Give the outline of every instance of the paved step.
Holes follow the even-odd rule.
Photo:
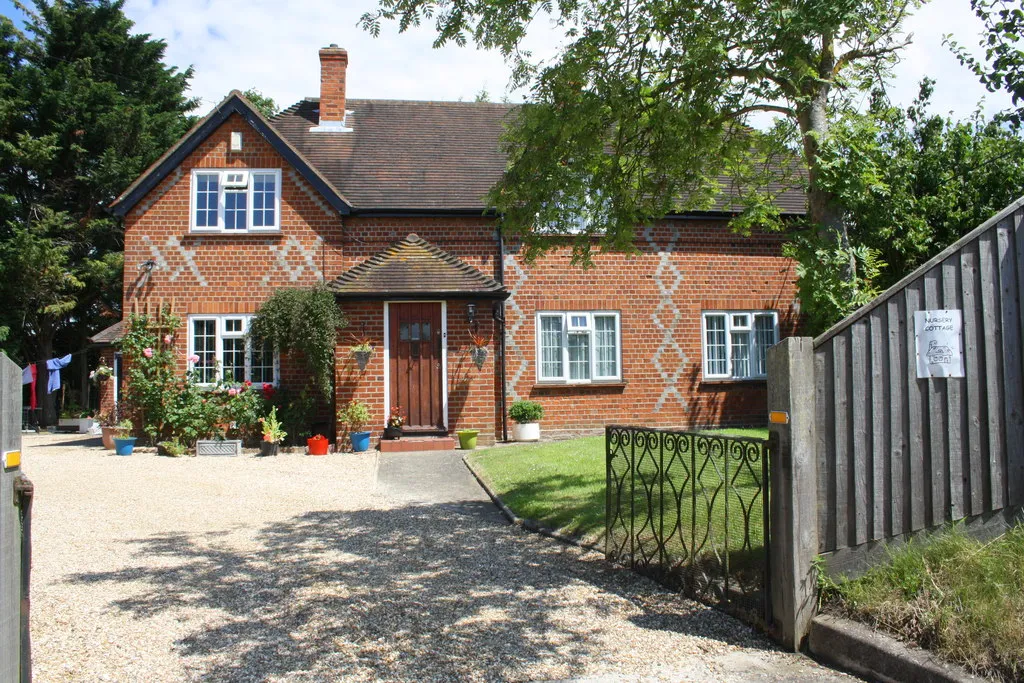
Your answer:
[[[456,443],[455,439],[448,436],[428,436],[426,437],[405,437],[395,440],[381,440],[379,447],[381,452],[385,453],[454,450]]]

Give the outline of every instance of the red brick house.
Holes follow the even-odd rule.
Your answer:
[[[593,431],[613,422],[665,426],[761,423],[765,417],[764,349],[796,326],[795,265],[781,255],[781,237],[762,234],[744,238],[729,231],[727,211],[674,216],[638,231],[636,255],[600,254],[589,271],[570,266],[568,250],[553,253],[528,267],[485,211],[484,196],[506,167],[497,140],[512,107],[503,104],[361,100],[345,99],[346,52],[334,46],[321,50],[321,97],[302,100],[268,121],[234,91],[114,201],[113,210],[125,220],[125,311],[172,302],[187,322],[177,337],[189,340],[180,355],[183,370],[194,353],[211,380],[226,368],[239,377],[294,386],[302,369],[268,349],[249,348],[244,336],[249,317],[276,288],[328,281],[349,318],[351,332],[371,339],[376,352],[361,370],[343,339],[336,351],[336,401],[339,406],[356,396],[370,404],[375,438],[384,425],[388,406],[400,404],[416,430],[441,434],[477,427],[484,442],[503,438],[505,404],[523,397],[544,404],[546,434]],[[779,199],[783,213],[803,213],[804,196],[790,192]],[[489,340],[482,364],[472,355],[472,335]],[[101,341],[116,342],[117,328],[100,333]],[[105,405],[114,400],[115,383],[108,383]]]

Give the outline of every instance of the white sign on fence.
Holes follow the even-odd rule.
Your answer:
[[[917,378],[941,377],[964,377],[964,369],[962,347],[962,310],[947,309],[918,311],[914,315],[917,363]]]

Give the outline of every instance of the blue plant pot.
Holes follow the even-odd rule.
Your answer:
[[[370,431],[364,431],[362,432],[354,432],[350,434],[350,438],[354,452],[363,452],[368,450],[370,442]]]
[[[136,437],[116,437],[114,440],[116,455],[123,456],[131,455],[133,453],[134,445],[136,441]]]

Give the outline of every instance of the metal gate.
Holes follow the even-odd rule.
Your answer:
[[[771,446],[768,440],[622,426],[606,427],[606,555],[609,560],[619,562],[699,600],[719,606],[759,624],[771,624],[770,601],[766,587],[770,586],[768,479]]]

